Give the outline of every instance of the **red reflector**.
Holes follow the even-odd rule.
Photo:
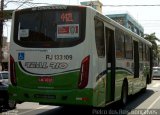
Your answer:
[[[85,97],[83,97],[82,100],[85,101],[89,100],[89,98]]]
[[[41,76],[43,77],[39,77],[38,81],[41,82],[49,83],[53,82],[53,78],[49,76]]]

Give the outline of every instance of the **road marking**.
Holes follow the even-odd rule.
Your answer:
[[[159,97],[146,109],[151,109],[156,102],[160,99],[160,95]]]
[[[43,106],[30,110],[23,112],[22,112],[17,115],[20,115],[34,111],[40,109],[48,107],[49,106]]]
[[[151,104],[147,109],[146,111],[141,114],[142,115],[148,114],[149,109],[151,109],[153,107],[155,103],[159,101],[160,97],[160,96],[152,103]]]

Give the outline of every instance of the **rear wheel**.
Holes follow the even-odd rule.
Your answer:
[[[147,75],[145,87],[141,90],[143,93],[145,92],[147,88],[148,78],[150,76]]]
[[[124,104],[124,107],[127,103],[128,99],[128,86],[126,82],[124,82],[122,87],[121,98],[121,102],[123,106]]]
[[[10,109],[11,110],[16,108],[16,101],[8,99],[8,100],[5,101],[4,106],[5,109]]]

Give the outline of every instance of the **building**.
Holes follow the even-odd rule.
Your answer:
[[[101,13],[102,13],[102,7],[103,5],[101,1],[99,0],[95,0],[91,1],[87,1],[81,2],[81,5],[90,6],[92,7]]]
[[[8,70],[8,66],[9,52],[9,42],[7,42],[7,38],[5,37],[3,37],[2,51],[2,56],[1,60],[2,60],[0,63],[0,71],[7,70]]]
[[[120,24],[134,32],[143,37],[144,35],[144,29],[132,16],[128,13],[116,13],[118,14],[113,14],[105,15],[109,17]]]

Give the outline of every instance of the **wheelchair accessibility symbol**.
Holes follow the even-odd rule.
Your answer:
[[[25,56],[24,52],[20,52],[19,54],[18,52],[18,60],[24,60]]]

